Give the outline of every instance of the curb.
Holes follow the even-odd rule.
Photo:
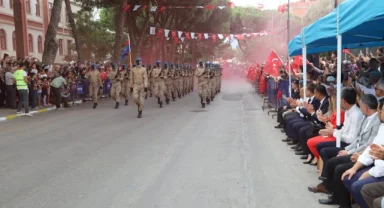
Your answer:
[[[22,114],[13,114],[8,116],[2,117],[0,117],[0,122],[2,122],[12,120],[16,118],[25,116],[24,113]],[[40,109],[36,111],[30,111],[31,114],[35,114],[51,111],[56,109],[56,107],[52,107],[48,108]],[[81,101],[75,101],[74,104],[80,104],[84,103],[80,100]]]

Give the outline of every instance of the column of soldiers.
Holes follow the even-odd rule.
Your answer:
[[[210,103],[220,91],[221,87],[221,70],[219,65],[208,62],[204,64],[201,60],[195,71],[191,65],[185,64],[169,64],[165,61],[162,66],[160,61],[157,61],[153,68],[151,64],[146,68],[142,63],[141,59],[137,58],[131,70],[125,64],[117,68],[113,63],[108,67],[109,73],[108,77],[112,84],[110,94],[112,99],[115,100],[115,109],[119,109],[120,97],[125,97],[125,105],[128,105],[128,101],[131,93],[134,101],[138,108],[138,118],[141,118],[144,107],[144,100],[150,97],[156,97],[159,107],[163,108],[163,103],[170,104],[171,99],[175,102],[177,97],[180,99],[193,91],[194,85],[194,77],[196,77],[198,82],[198,94],[200,98],[202,107],[205,108],[205,105]],[[92,66],[92,71],[88,76],[91,85],[90,94],[94,103],[93,108],[97,108],[97,92],[101,85],[100,74],[98,70],[94,70],[96,66]]]

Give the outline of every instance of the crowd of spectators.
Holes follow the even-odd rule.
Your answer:
[[[302,160],[304,165],[313,165],[317,170],[319,183],[314,186],[309,185],[308,190],[315,193],[325,193],[329,196],[319,200],[318,203],[328,205],[337,205],[341,208],[349,208],[355,203],[362,208],[375,208],[384,207],[384,83],[384,63],[383,48],[378,48],[376,55],[365,56],[361,54],[355,56],[351,54],[349,61],[345,60],[342,64],[342,74],[336,74],[337,57],[334,53],[330,58],[322,57],[318,67],[313,64],[308,64],[306,89],[303,88],[302,74],[297,74],[292,83],[292,96],[286,99],[286,105],[278,109],[276,129],[280,129],[286,136],[282,141]],[[341,100],[341,125],[337,127],[336,92],[336,85],[337,76],[341,76],[342,83]],[[336,137],[341,139],[340,147],[336,146]],[[287,78],[283,71],[281,76],[277,80]]]
[[[14,109],[19,114],[24,114],[27,116],[32,116],[29,109],[33,110],[50,106],[55,105],[58,110],[62,107],[69,108],[75,101],[80,100],[84,101],[89,100],[88,92],[89,82],[87,78],[92,65],[97,67],[100,72],[101,79],[107,87],[100,92],[103,97],[108,94],[107,89],[109,85],[108,74],[111,69],[113,65],[101,63],[93,63],[81,64],[73,61],[69,63],[57,64],[51,66],[42,64],[38,59],[30,57],[23,59],[17,59],[5,53],[0,64],[0,108],[5,108]],[[16,75],[19,69],[26,85],[25,89],[21,90],[22,86],[18,86]],[[25,113],[20,109],[23,107],[25,108]]]

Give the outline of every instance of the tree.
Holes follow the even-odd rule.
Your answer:
[[[60,20],[61,10],[63,2],[63,0],[54,0],[51,14],[50,21],[45,37],[44,48],[44,50],[42,58],[42,62],[45,64],[53,64],[55,60],[58,48],[58,45],[56,37],[56,30],[58,26]]]
[[[81,43],[80,44],[79,36],[76,25],[74,18],[74,15],[72,11],[71,6],[70,0],[65,0],[66,9],[68,16],[68,17],[70,24],[73,37],[74,37],[75,43],[78,59],[80,62],[84,61],[80,58],[82,58],[81,53],[80,47]]]

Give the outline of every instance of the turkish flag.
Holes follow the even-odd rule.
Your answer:
[[[238,34],[234,37],[236,37],[236,39],[241,40],[245,40],[245,36],[242,34]]]
[[[233,8],[235,7],[235,4],[232,2],[228,2],[228,7]]]
[[[161,6],[161,7],[157,9],[157,12],[161,12],[165,10],[167,8],[165,6]]]
[[[160,37],[162,37],[163,33],[163,29],[159,28],[158,27],[156,35]]]
[[[217,36],[216,34],[212,34],[212,38],[213,42],[216,42]]]
[[[349,49],[343,49],[343,52],[348,54],[352,55],[352,54]]]
[[[287,5],[282,5],[278,6],[278,7],[277,11],[283,13],[284,13],[287,8]]]
[[[125,4],[123,8],[123,11],[126,12],[131,8],[131,5],[127,4]]]
[[[197,33],[198,40],[202,40],[202,34],[201,33]]]
[[[272,51],[266,62],[264,67],[264,71],[263,72],[270,75],[274,77],[278,77],[280,73],[279,74],[280,68],[282,65],[283,67],[283,63],[278,55],[275,51]]]
[[[185,38],[189,40],[191,39],[190,33],[189,32],[185,32]]]
[[[207,5],[205,8],[209,10],[211,10],[215,8],[213,5]]]
[[[176,38],[177,36],[176,31],[171,31],[171,36],[172,38]]]
[[[292,64],[294,68],[298,68],[303,65],[303,60],[302,56],[295,56],[294,59],[293,64]],[[307,61],[306,61],[308,65],[309,63],[308,59]]]

